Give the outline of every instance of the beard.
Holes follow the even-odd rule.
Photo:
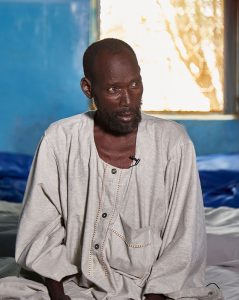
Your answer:
[[[100,126],[104,128],[105,131],[113,133],[116,135],[122,135],[130,133],[137,129],[138,125],[140,122],[142,117],[141,116],[141,105],[134,109],[130,108],[123,108],[115,112],[110,113],[104,109],[98,107],[97,111],[96,112],[96,121]],[[133,116],[131,121],[129,122],[124,122],[117,118],[121,116],[125,113],[129,113]]]

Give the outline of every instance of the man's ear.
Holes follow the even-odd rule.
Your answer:
[[[93,95],[92,94],[92,88],[90,80],[85,77],[84,76],[81,80],[80,84],[81,86],[81,88],[84,94],[90,99],[92,99]]]

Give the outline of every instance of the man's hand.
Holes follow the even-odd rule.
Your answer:
[[[45,283],[47,287],[49,294],[51,300],[71,300],[71,298],[64,293],[63,283],[61,282],[56,281],[52,279],[46,278],[45,279]]]
[[[145,299],[148,300],[164,300],[167,298],[163,295],[153,294],[147,294],[146,296],[145,294]]]

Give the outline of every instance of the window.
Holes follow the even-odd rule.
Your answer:
[[[100,38],[113,37],[122,39],[129,43],[135,50],[141,66],[144,84],[143,109],[147,111],[202,112],[235,112],[235,102],[236,76],[236,72],[230,72],[231,80],[226,79],[224,84],[224,15],[225,17],[225,24],[236,21],[236,17],[232,18],[231,12],[238,10],[237,0],[225,1],[225,10],[223,0],[120,0],[100,0],[99,18]],[[232,38],[235,40],[237,26],[233,25],[235,33],[230,31],[229,36],[225,36],[226,48],[225,62],[235,68],[236,60],[230,61],[236,47],[230,45]],[[235,83],[232,88],[233,79]]]

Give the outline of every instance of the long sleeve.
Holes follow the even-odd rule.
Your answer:
[[[64,277],[78,272],[77,267],[69,261],[65,244],[66,235],[62,220],[62,207],[61,202],[59,173],[57,160],[51,147],[48,143],[45,135],[40,143],[34,159],[29,177],[26,191],[24,199],[24,204],[19,226],[17,238],[15,259],[18,263],[25,268],[46,277],[59,281]]]
[[[164,225],[162,236],[162,244],[159,256],[154,264],[144,290],[144,294],[154,293],[155,294],[163,294],[173,299],[178,299],[190,297],[190,299],[197,299],[196,295],[201,293],[201,288],[204,284],[204,276],[206,257],[206,240],[201,190],[196,165],[195,155],[193,146],[190,140],[177,145],[172,151],[166,168],[165,179],[165,200],[168,204],[167,216]]]

